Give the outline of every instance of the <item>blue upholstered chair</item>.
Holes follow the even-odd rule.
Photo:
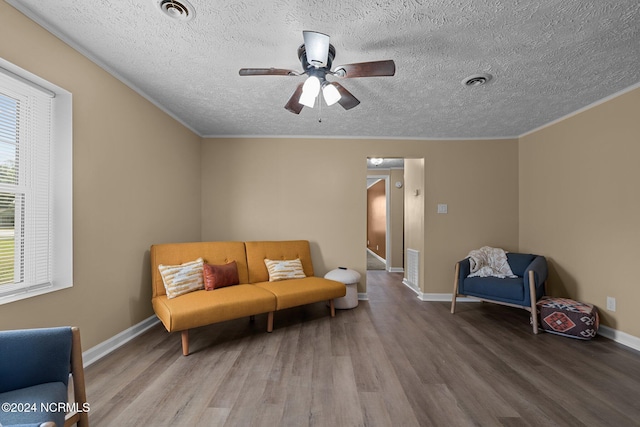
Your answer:
[[[75,424],[79,427],[88,427],[88,418],[81,347],[79,330],[74,327],[51,328],[4,331],[0,331],[0,403],[7,406],[0,413],[0,424],[5,427],[12,425],[31,425],[38,426],[51,421],[58,427],[66,427]],[[71,405],[65,405],[68,400],[68,386],[70,373],[73,380],[73,392],[75,400]],[[74,406],[81,410],[67,414],[64,406]]]
[[[548,271],[545,257],[533,254],[513,253],[507,253],[507,259],[512,272],[519,277],[513,278],[479,277],[467,277],[470,273],[470,262],[468,257],[458,262],[455,268],[454,288],[451,309],[454,314],[457,297],[473,297],[487,302],[491,302],[514,307],[522,308],[531,312],[534,335],[538,333],[538,324],[536,303],[546,292],[546,284]]]
[[[3,427],[56,427],[56,423],[52,421],[46,421],[48,422],[40,423],[19,424],[3,425],[1,426]]]

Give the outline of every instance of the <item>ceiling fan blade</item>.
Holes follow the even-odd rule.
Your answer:
[[[360,77],[389,76],[393,76],[395,73],[395,64],[393,60],[384,60],[382,61],[378,61],[358,63],[348,64],[339,66],[334,70],[334,74],[339,77],[349,78]]]
[[[239,70],[239,76],[249,76],[266,75],[289,76],[297,76],[301,74],[297,72],[292,70],[285,69],[269,68],[243,68]]]
[[[359,105],[360,101],[345,88],[337,82],[331,82],[337,88],[339,93],[340,93],[341,97],[337,102],[346,110],[351,109]]]
[[[295,114],[299,114],[302,110],[303,106],[299,101],[300,96],[302,93],[304,83],[300,83],[297,87],[293,94],[288,101],[284,108],[291,112]]]
[[[329,53],[330,37],[327,35],[322,33],[311,31],[303,31],[304,44],[305,48],[307,61],[310,65],[321,68],[326,67]]]

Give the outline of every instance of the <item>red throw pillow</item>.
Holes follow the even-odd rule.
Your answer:
[[[239,284],[239,279],[236,261],[232,261],[224,265],[217,265],[203,264],[204,287],[208,291],[228,286]]]

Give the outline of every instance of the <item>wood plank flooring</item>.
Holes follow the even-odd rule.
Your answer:
[[[180,334],[168,334],[161,324],[86,369],[91,426],[388,426],[640,426],[640,353],[599,336],[586,342],[543,333],[533,336],[526,311],[492,304],[460,303],[454,316],[449,311],[449,303],[419,301],[411,290],[401,284],[402,274],[371,271],[367,275],[369,301],[363,301],[353,310],[337,310],[336,318],[330,318],[325,304],[315,304],[275,313],[273,334],[266,333],[266,316],[257,316],[254,324],[244,318],[191,331],[191,356],[181,356]]]

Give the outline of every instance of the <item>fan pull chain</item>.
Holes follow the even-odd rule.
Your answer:
[[[318,122],[321,123],[322,123],[322,116],[321,118],[322,112],[322,100],[319,95],[317,99],[318,101],[318,108],[319,106],[318,113]]]

